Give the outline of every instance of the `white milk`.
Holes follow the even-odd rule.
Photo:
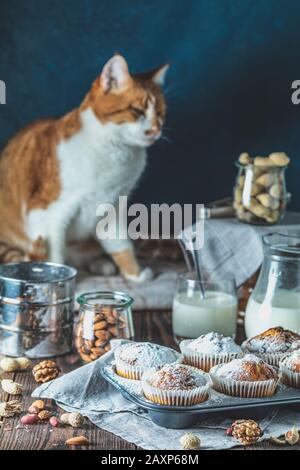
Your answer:
[[[272,327],[281,326],[286,329],[291,330],[300,334],[300,293],[281,289],[282,290],[277,290],[275,296],[269,300],[260,301],[250,297],[247,305],[245,317],[245,331],[247,337],[252,337]]]
[[[206,291],[206,298],[201,300],[200,295],[194,292],[190,298],[187,293],[177,293],[174,298],[173,305],[173,333],[178,339],[187,338],[196,338],[203,334],[211,332],[216,332],[221,333],[227,336],[234,336],[236,328],[237,306],[237,299],[232,295],[226,293],[215,291]]]

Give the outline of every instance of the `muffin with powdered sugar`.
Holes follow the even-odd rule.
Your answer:
[[[243,355],[241,347],[237,345],[231,337],[227,337],[215,332],[211,332],[201,336],[193,340],[183,340],[180,344],[180,349],[184,358],[184,363],[201,369],[207,372],[215,365],[228,362]]]
[[[181,364],[164,365],[161,369],[157,371],[145,372],[142,377],[142,387],[145,397],[151,401],[162,405],[181,406],[189,406],[197,404],[207,400],[211,383],[209,375],[198,369],[193,367]]]
[[[296,333],[278,326],[269,329],[245,341],[242,345],[242,349],[247,353],[252,353],[260,357],[270,364],[273,365],[278,366],[281,360],[287,353],[291,353],[296,350],[300,349],[300,336]]]
[[[259,357],[252,354],[248,354],[241,358],[235,359],[228,363],[214,366],[210,371],[210,375],[212,379],[214,388],[221,393],[238,397],[251,398],[255,398],[268,396],[272,396],[275,392],[279,380],[279,376],[277,369],[267,363]]]
[[[285,356],[280,362],[279,367],[281,375],[281,381],[285,384],[291,387],[300,389],[300,350],[296,350],[290,354]]]
[[[181,355],[173,349],[148,342],[131,342],[122,345],[117,348],[114,353],[116,369],[117,374],[123,377],[136,380],[140,380],[143,373],[149,370],[157,370],[161,368],[166,364],[170,364],[182,361]]]

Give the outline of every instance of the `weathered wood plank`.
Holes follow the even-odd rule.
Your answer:
[[[6,418],[0,421],[0,450],[6,450],[12,449],[21,450],[66,449],[65,440],[76,435],[85,435],[89,440],[91,444],[87,449],[101,449],[114,450],[137,449],[137,447],[114,435],[98,428],[88,422],[80,429],[75,429],[65,426],[53,428],[47,423],[41,423],[27,428],[20,427],[19,420],[19,416],[14,418]],[[151,311],[147,312],[135,312],[134,317],[136,340],[146,340],[155,342],[177,348],[172,336],[171,315],[169,311]],[[30,395],[37,385],[34,381],[31,371],[14,374],[3,374],[8,378],[13,378],[24,385],[24,393],[22,399],[24,412],[26,411],[33,400]],[[73,353],[56,359],[63,373],[66,373],[80,366],[81,364],[76,353]],[[254,446],[247,447],[246,450],[273,449],[278,449],[283,450],[286,448],[291,449],[291,447],[277,447],[268,443],[262,443]],[[62,412],[53,402],[48,401],[49,408],[58,415]],[[10,400],[15,398],[1,392],[1,401]],[[238,335],[239,342],[242,340],[242,328],[239,326]],[[299,445],[292,447],[292,449],[300,449]]]

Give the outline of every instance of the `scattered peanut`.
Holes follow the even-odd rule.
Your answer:
[[[22,417],[21,420],[20,420],[22,424],[26,425],[30,425],[35,424],[39,421],[38,415],[34,414],[27,414]]]
[[[84,417],[79,413],[73,412],[71,413],[66,413],[62,414],[60,418],[62,423],[65,424],[67,424],[73,427],[80,427],[82,426],[84,422]]]
[[[31,361],[27,358],[26,357],[14,358],[4,357],[0,362],[0,367],[6,372],[11,372],[28,369],[31,365]]]
[[[3,379],[1,382],[2,389],[7,393],[13,395],[18,395],[22,394],[23,386],[20,384],[10,379]]]
[[[295,425],[290,430],[285,433],[285,439],[287,443],[293,446],[294,445],[298,443],[299,441],[300,435],[299,437],[299,432]]]
[[[16,414],[22,413],[21,412],[21,403],[18,401],[10,401],[6,402],[0,403],[0,416],[3,417],[12,417]]]
[[[67,440],[66,440],[65,444],[67,445],[82,446],[82,445],[85,446],[89,445],[89,440],[84,436],[75,436],[77,437],[73,437]]]
[[[3,358],[0,362],[0,367],[6,372],[13,372],[19,370],[19,366],[18,362],[14,359],[10,358]]]
[[[19,357],[21,358],[16,358],[16,362],[17,361],[19,365],[19,369],[21,370],[25,370],[29,369],[32,365],[32,364],[31,360],[26,357]]]

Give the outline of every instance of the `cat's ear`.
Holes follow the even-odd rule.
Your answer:
[[[168,64],[166,64],[154,70],[151,74],[151,78],[154,83],[160,86],[163,86],[165,81],[166,74],[168,70],[170,65]]]
[[[106,63],[102,71],[100,78],[101,84],[105,94],[112,90],[120,90],[126,88],[129,84],[131,80],[131,76],[130,76],[127,63],[125,59],[120,55],[115,55]]]

